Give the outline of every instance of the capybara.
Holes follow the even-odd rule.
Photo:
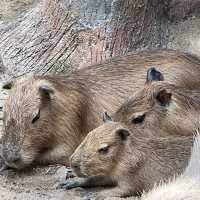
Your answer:
[[[69,189],[76,187],[108,186],[114,186],[112,189],[101,192],[97,198],[98,199],[103,199],[107,197],[124,197],[139,194],[144,190],[146,191],[153,188],[153,186],[161,181],[165,181],[177,174],[181,174],[186,167],[190,157],[193,140],[193,136],[171,137],[166,137],[152,136],[155,134],[145,133],[150,130],[143,131],[136,129],[130,132],[124,125],[119,122],[108,122],[90,132],[71,156],[71,166],[76,175],[83,178],[78,181],[68,180],[62,187]]]
[[[125,198],[125,199],[136,200],[199,200],[200,194],[200,161],[199,157],[200,153],[200,136],[197,130],[197,135],[193,146],[191,155],[190,160],[187,167],[182,174],[178,176],[174,176],[174,178],[172,178],[165,183],[160,182],[157,186],[156,184],[153,189],[149,191],[144,192],[141,197],[135,197]],[[124,199],[120,197],[116,198],[109,198],[109,197],[105,199],[108,200],[119,200]]]
[[[10,94],[4,108],[4,125],[5,131],[2,138],[3,149],[1,154],[3,159],[8,166],[19,169],[35,164],[61,164],[68,165],[70,156],[87,134],[88,132],[102,124],[102,114],[105,110],[112,115],[124,101],[127,97],[131,95],[142,86],[143,86],[146,78],[146,72],[149,68],[154,66],[164,74],[166,80],[177,85],[190,89],[196,89],[200,88],[200,60],[193,56],[175,51],[171,50],[157,50],[153,51],[144,51],[137,53],[133,53],[126,56],[113,59],[103,64],[88,67],[78,70],[67,76],[35,76],[27,78],[23,77],[13,82],[4,85],[4,88],[11,89]],[[162,78],[153,70],[154,77]]]
[[[189,90],[170,83],[162,80],[164,80],[164,75],[160,73],[155,69],[154,69],[161,78],[159,80],[161,81],[153,81],[147,72],[147,80],[143,87],[133,95],[128,100],[124,102],[113,116],[114,121],[119,121],[125,124],[129,129],[134,130],[135,128],[146,129],[156,128],[164,131],[158,131],[157,134],[161,134],[188,135],[192,135],[196,129],[196,123],[197,125],[200,113],[200,91],[196,90]]]
[[[186,169],[183,174],[174,179],[172,179],[167,183],[160,184],[159,186],[154,187],[154,189],[148,192],[143,194],[141,200],[199,200],[200,194],[200,158],[199,160],[200,152],[200,135],[198,134],[195,139],[194,145],[192,151],[191,157],[188,165]],[[138,200],[140,199],[139,197]]]

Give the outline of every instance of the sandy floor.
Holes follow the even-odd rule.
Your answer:
[[[0,177],[0,200],[65,200],[76,200],[80,199],[84,200],[88,199],[86,194],[89,194],[91,200],[93,195],[95,197],[95,193],[88,192],[81,188],[74,189],[69,191],[65,191],[60,189],[55,189],[59,182],[64,180],[66,170],[65,167],[47,167],[45,168],[39,168],[29,171],[30,172],[17,173],[11,170],[1,172]],[[82,195],[85,198],[81,198]]]
[[[56,189],[59,183],[64,181],[65,177],[66,169],[65,167],[46,167],[44,168],[40,168],[34,169],[28,172],[17,173],[12,170],[7,170],[0,173],[0,200],[94,200],[98,193],[103,188],[98,188],[88,189],[78,188],[66,191],[61,189]],[[106,200],[121,200],[121,198],[111,197],[107,197]],[[130,198],[125,198],[125,200],[137,200],[133,197],[128,197]]]

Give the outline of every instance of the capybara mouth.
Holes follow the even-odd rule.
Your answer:
[[[1,171],[6,170],[12,170],[16,171],[20,173],[21,172],[28,172],[33,169],[35,165],[29,164],[19,163],[21,164],[6,163],[5,161],[5,167],[1,169],[3,170]]]
[[[19,161],[17,163],[13,163],[7,162],[6,160],[4,161],[6,166],[9,168],[16,169],[16,170],[20,170],[24,168],[25,168],[25,164]]]
[[[82,168],[77,168],[79,169],[72,167],[72,169],[76,176],[83,178],[88,177],[89,176],[85,174],[81,169]]]
[[[9,167],[4,163],[6,162],[2,162],[0,166],[0,172],[4,171],[5,170],[9,169]]]
[[[4,162],[7,167],[8,168],[13,169],[19,171],[27,170],[28,168],[32,168],[32,164],[33,165],[31,161],[31,163],[27,162],[27,163],[22,160],[24,159],[20,159],[14,162],[10,162],[5,159]]]

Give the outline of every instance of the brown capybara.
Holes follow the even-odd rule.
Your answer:
[[[200,153],[200,138],[199,131],[197,131],[197,135],[195,138],[194,144],[192,150],[191,157],[187,167],[183,173],[179,176],[175,178],[171,179],[167,182],[166,183],[162,183],[156,186],[150,191],[143,193],[142,197],[137,199],[138,200],[199,200],[200,194],[200,161],[199,157]]]
[[[156,50],[154,51],[145,51],[114,59],[102,64],[85,68],[74,72],[68,76],[58,76],[54,77],[46,76],[35,76],[27,78],[21,78],[12,83],[5,84],[4,88],[11,89],[10,94],[4,108],[4,125],[5,131],[2,138],[2,151],[1,155],[7,166],[19,169],[29,166],[33,163],[38,164],[61,164],[68,165],[70,156],[87,134],[88,132],[102,124],[102,114],[105,110],[112,115],[124,101],[127,97],[131,95],[144,84],[146,77],[146,72],[150,67],[155,66],[165,75],[165,79],[170,82],[189,89],[196,89],[200,88],[200,60],[190,55],[171,50]],[[152,79],[162,80],[162,76],[153,69],[150,72]]]
[[[80,178],[79,180],[75,179],[75,181],[72,179],[68,180],[62,187],[68,189],[76,187],[112,186],[113,188],[101,192],[97,198],[98,199],[103,199],[107,197],[125,197],[140,194],[144,191],[152,189],[155,184],[161,181],[166,181],[171,178],[176,174],[181,174],[186,167],[190,157],[193,140],[193,136],[171,137],[158,137],[149,136],[148,130],[142,131],[139,129],[130,132],[124,125],[119,122],[109,122],[91,131],[71,156],[71,166],[73,170]]]
[[[162,76],[162,80],[158,81],[152,81],[151,76],[149,82],[148,72],[147,74],[147,80],[143,87],[138,91],[130,98],[124,102],[113,116],[113,121],[119,121],[125,124],[130,130],[134,130],[136,128],[147,129],[156,128],[163,131],[158,131],[158,134],[164,134],[171,135],[169,134],[180,135],[192,135],[194,132],[198,123],[200,112],[200,91],[196,90],[189,90],[170,83],[163,80],[164,76],[160,74]]]
[[[196,132],[197,134],[192,148],[190,160],[187,167],[181,175],[171,178],[167,181],[165,182],[161,182],[158,184],[156,184],[152,190],[144,192],[141,197],[134,197],[126,198],[126,200],[130,199],[131,200],[199,200],[200,194],[200,161],[199,157],[200,153],[200,137],[198,129]],[[111,200],[120,200],[125,198],[121,197],[117,197],[119,198],[105,198]]]

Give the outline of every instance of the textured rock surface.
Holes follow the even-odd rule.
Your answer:
[[[10,68],[11,76],[17,76],[32,71],[38,71],[42,73],[65,70],[73,66],[80,67],[101,62],[113,56],[125,54],[129,51],[145,48],[170,47],[194,53],[199,55],[199,43],[197,42],[199,33],[199,23],[200,0],[166,0],[162,1],[158,0],[107,0],[103,1],[99,0],[20,0],[8,0],[0,2],[0,16],[1,20],[0,27],[0,55],[6,68]],[[184,47],[189,44],[190,48]]]
[[[192,53],[197,55],[200,56],[200,36],[199,38],[200,32],[200,18],[194,17],[192,18],[187,19],[189,20],[179,22],[178,24],[173,24],[170,26],[169,33],[170,31],[168,47],[171,48],[175,49],[179,49],[183,51]]]

